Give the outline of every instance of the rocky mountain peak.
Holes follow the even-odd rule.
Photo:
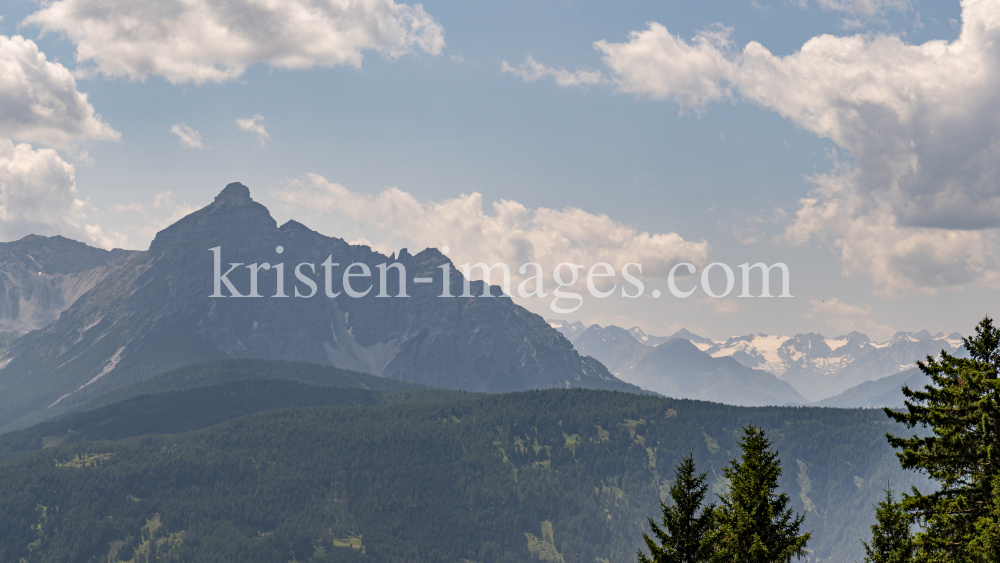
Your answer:
[[[277,235],[277,224],[265,207],[251,198],[249,189],[241,183],[235,182],[229,184],[219,193],[211,204],[181,219],[158,233],[150,245],[150,251],[156,253],[179,244],[197,241],[200,247],[209,244],[205,248],[221,244],[236,245],[248,244],[253,240],[262,240]]]
[[[850,343],[855,343],[862,344],[871,342],[868,336],[864,334],[857,331],[853,331],[849,333],[836,338],[836,340],[846,340]]]
[[[290,220],[279,227],[283,232],[290,233],[314,234],[316,232],[299,222],[294,220]],[[221,194],[216,199],[221,196]]]
[[[711,339],[705,338],[691,332],[684,328],[682,328],[675,333],[667,338],[667,340],[681,339],[693,342],[699,344],[716,344]]]
[[[227,185],[215,198],[214,203],[249,203],[253,201],[250,196],[249,188],[238,182],[234,182]]]

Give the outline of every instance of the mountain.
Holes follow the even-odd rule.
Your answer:
[[[918,473],[902,471],[883,434],[908,432],[878,411],[773,407],[751,408],[594,390],[550,390],[435,400],[414,399],[413,391],[392,392],[312,386],[293,381],[245,380],[197,388],[200,394],[174,390],[139,397],[17,432],[24,443],[42,441],[49,448],[0,463],[0,561],[85,563],[91,561],[182,561],[193,563],[341,562],[346,561],[452,563],[457,562],[594,561],[633,562],[649,517],[657,516],[679,458],[692,451],[699,471],[707,471],[713,497],[726,487],[721,470],[738,454],[739,427],[752,422],[768,432],[784,468],[778,484],[813,535],[807,562],[860,560],[862,539],[868,539],[873,510],[887,481],[904,490],[913,484],[926,490],[928,481]],[[240,370],[228,362],[203,365],[171,380],[224,381]],[[71,429],[102,441],[56,444]],[[237,418],[188,433],[170,433],[229,416]],[[197,407],[219,400],[219,413]],[[240,416],[242,411],[269,407],[281,408]],[[143,432],[114,442],[102,439]],[[283,408],[301,402],[309,408]],[[352,375],[341,374],[350,387]]]
[[[651,348],[636,339],[631,332],[615,326],[602,327],[595,324],[583,331],[573,342],[574,347],[583,355],[595,358],[607,367],[611,373],[618,375],[634,367]]]
[[[730,356],[746,366],[767,370],[796,387],[804,396],[815,401],[838,394],[854,386],[914,367],[916,361],[929,355],[936,356],[943,350],[951,354],[963,356],[965,352],[960,335],[931,334],[925,330],[916,333],[898,332],[888,341],[881,343],[872,342],[866,335],[855,332],[835,338],[828,338],[816,333],[801,334],[791,337],[759,334],[733,338],[707,346],[699,344],[706,352],[716,357]]]
[[[686,339],[714,358],[730,357],[748,368],[766,371],[789,383],[808,401],[819,401],[836,395],[867,381],[872,381],[913,368],[916,361],[929,355],[936,357],[942,350],[958,357],[967,357],[961,335],[940,333],[932,335],[926,330],[918,332],[898,332],[889,340],[881,343],[872,341],[864,334],[854,332],[835,338],[829,338],[817,333],[800,334],[793,336],[754,334],[717,340],[702,337],[684,329],[665,337],[647,335],[637,326],[627,331],[617,326],[602,327],[594,325],[583,330],[575,329],[577,335],[572,343],[582,354],[592,356],[606,365],[611,372],[621,377],[647,353],[652,346],[675,339]],[[627,333],[633,337],[631,342],[622,336]],[[645,348],[636,347],[635,343],[646,344]]]
[[[686,339],[678,338],[652,348],[631,368],[622,372],[620,376],[623,380],[670,397],[698,399],[746,406],[801,404],[809,403],[792,386],[766,371],[750,369],[729,357],[715,358],[704,352]]]
[[[546,321],[554,328],[561,332],[569,340],[575,343],[576,339],[582,335],[587,329],[598,325],[592,325],[589,327],[578,321],[573,322],[548,319]],[[672,337],[665,337],[648,335],[640,328],[636,326],[628,330],[628,333],[636,340],[646,345],[653,346],[660,344],[670,339]]]
[[[690,340],[696,340],[703,344],[711,341],[683,330],[670,337],[647,337],[647,341],[664,343],[654,346],[646,345],[636,339],[635,334],[644,334],[636,327],[628,331],[616,326],[602,327],[596,324],[589,327],[576,337],[573,344],[580,354],[592,357],[604,364],[616,376],[639,387],[673,397],[688,398],[738,405],[772,405],[805,404],[809,402],[790,385],[767,371],[748,368],[733,357],[713,357]]]
[[[668,337],[651,337],[654,338],[661,338],[664,342],[679,338],[687,340],[696,344],[700,349],[704,349],[703,345],[712,346],[717,342],[708,338],[702,337],[683,328]]]
[[[17,241],[0,243],[0,330],[22,333],[41,328],[53,322],[82,295],[94,288],[100,281],[129,261],[137,252],[117,249],[110,251],[90,247],[85,244],[57,236],[49,237],[30,235]]]
[[[903,408],[905,399],[901,389],[904,385],[914,390],[922,390],[925,385],[931,384],[931,379],[917,368],[913,368],[896,374],[860,384],[832,397],[820,401],[815,405],[820,406],[851,408],[878,408],[882,407],[897,408]]]
[[[583,323],[578,321],[570,323],[570,322],[547,319],[546,321],[554,328],[564,335],[568,340],[572,342],[585,331],[587,327]]]
[[[628,330],[630,335],[638,341],[649,346],[655,346],[664,343],[674,337],[665,337],[649,335],[644,332],[640,327],[634,327]]]
[[[490,291],[491,297],[438,297],[445,287],[443,265],[450,269],[448,291],[454,296],[463,293],[464,277],[437,249],[427,249],[413,256],[406,249],[389,256],[318,233],[292,220],[279,227],[264,206],[252,200],[247,187],[235,182],[227,186],[211,204],[183,218],[157,234],[147,251],[111,254],[119,260],[53,322],[14,341],[4,354],[6,365],[0,372],[0,431],[21,428],[69,411],[99,396],[163,372],[202,361],[230,358],[258,358],[318,363],[441,388],[493,392],[562,387],[580,387],[642,391],[615,378],[597,360],[579,355],[567,339],[540,317],[513,303],[498,287],[484,288],[482,281],[470,284],[475,296]],[[405,270],[407,297],[399,297],[398,267],[389,267],[380,281],[379,266],[398,262]],[[310,279],[316,294],[310,298],[295,298],[295,290],[309,296],[309,285],[299,281],[292,272],[305,262],[299,273]],[[349,297],[343,279],[350,280],[360,297]],[[359,279],[346,278],[348,264],[363,264],[351,270]],[[328,288],[336,297],[325,297]]]

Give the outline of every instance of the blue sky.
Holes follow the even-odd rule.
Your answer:
[[[788,263],[794,299],[745,299],[729,298],[591,299],[567,318],[669,333],[683,326],[717,337],[753,332],[841,334],[856,329],[883,340],[897,330],[968,331],[984,313],[995,314],[1000,273],[997,255],[1000,191],[995,157],[1000,151],[1000,57],[990,40],[1000,36],[1000,3],[869,0],[690,2],[351,2],[273,2],[240,0],[225,14],[212,2],[61,0],[5,3],[0,57],[9,76],[0,83],[0,180],[6,183],[0,240],[56,233],[97,245],[145,248],[157,229],[210,201],[227,182],[241,180],[280,222],[293,217],[321,232],[388,251],[450,245],[455,261],[536,261],[549,268],[560,261],[579,263],[641,261],[647,288],[666,291],[665,272],[675,262]],[[550,318],[550,300],[524,299],[524,305]]]

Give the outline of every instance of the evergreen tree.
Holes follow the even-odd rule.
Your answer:
[[[975,559],[973,544],[982,545],[979,536],[990,529],[991,508],[995,506],[994,481],[1000,474],[1000,390],[997,378],[1000,361],[1000,332],[988,316],[976,326],[976,336],[963,339],[971,358],[957,358],[942,351],[939,361],[929,356],[925,362],[918,362],[919,367],[933,382],[921,391],[902,388],[907,400],[905,413],[885,409],[888,416],[910,428],[919,426],[932,428],[930,436],[905,438],[887,435],[890,445],[903,451],[897,453],[903,468],[922,471],[941,484],[936,491],[925,495],[915,489],[903,498],[903,507],[926,526],[916,539],[923,561],[971,561]]]
[[[739,460],[732,460],[729,467],[723,469],[724,474],[730,481],[729,491],[720,498],[722,504],[716,511],[717,524],[710,539],[718,549],[717,560],[721,563],[789,563],[793,558],[805,556],[805,547],[812,533],[798,533],[805,515],[795,515],[789,506],[790,498],[786,493],[777,494],[778,480],[782,472],[778,453],[771,450],[771,444],[763,430],[751,424],[743,428],[744,434],[739,443],[742,452]]]
[[[979,518],[976,523],[976,536],[969,545],[970,560],[980,563],[994,563],[1000,560],[1000,475],[993,479],[993,496],[988,515]]]
[[[915,551],[910,529],[912,519],[893,498],[893,493],[892,489],[887,489],[885,499],[876,506],[876,523],[871,526],[872,537],[870,545],[862,541],[866,552],[865,563],[909,563],[913,561]]]
[[[695,465],[691,453],[676,466],[674,483],[670,489],[670,495],[674,506],[668,506],[661,502],[662,520],[663,529],[659,527],[652,518],[648,519],[650,528],[659,543],[643,533],[644,541],[650,553],[651,559],[640,551],[638,554],[640,563],[700,563],[710,561],[712,553],[711,544],[705,540],[713,522],[714,504],[701,508],[709,485],[705,484],[706,474],[695,476]]]

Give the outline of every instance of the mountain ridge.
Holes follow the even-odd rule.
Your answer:
[[[60,236],[29,235],[15,241],[0,243],[0,330],[23,333],[42,328],[53,322],[80,297],[129,259],[137,251],[100,249]]]
[[[438,249],[426,249],[413,256],[404,249],[392,257],[315,232],[292,220],[279,227],[266,208],[253,200],[247,187],[235,182],[222,190],[212,203],[184,217],[158,233],[147,250],[123,255],[123,262],[64,310],[55,321],[14,341],[4,355],[5,366],[0,371],[0,431],[22,427],[74,409],[100,395],[182,365],[225,358],[257,358],[313,362],[448,389],[495,392],[556,387],[587,387],[646,392],[615,378],[598,360],[580,356],[567,340],[540,317],[516,305],[497,288],[471,282],[474,296],[489,291],[493,297],[437,297],[444,286],[442,266],[450,267],[449,289],[452,296],[463,293],[464,277]],[[360,263],[374,273],[378,265],[394,261],[406,269],[408,298],[377,298],[381,289],[374,277],[363,281],[374,285],[362,298],[348,298],[340,275],[323,280],[323,258],[341,265]],[[263,268],[264,262],[284,264],[288,280],[296,264],[311,263],[319,286],[313,298],[280,298],[276,269]],[[241,296],[256,291],[262,298],[215,298],[214,249],[218,249],[220,262],[242,265],[228,278]],[[387,295],[397,296],[400,281],[390,274],[385,281]],[[431,278],[432,284],[412,283],[418,277]],[[249,266],[258,267],[256,287]],[[337,297],[324,297],[327,284]],[[284,290],[291,293],[294,283],[287,281]]]

